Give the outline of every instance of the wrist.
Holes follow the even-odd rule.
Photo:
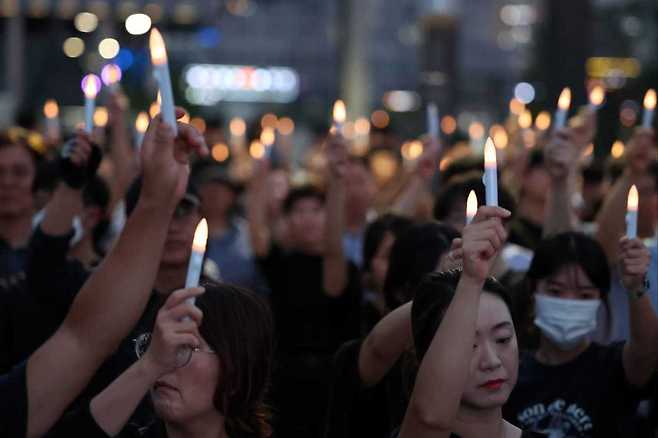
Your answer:
[[[480,278],[479,276],[471,274],[465,271],[463,271],[460,277],[459,283],[470,290],[471,289],[479,291],[481,290],[485,282],[486,278]]]
[[[158,367],[157,364],[150,360],[150,356],[146,355],[137,361],[137,368],[139,376],[151,386],[153,384],[163,375],[166,373]]]

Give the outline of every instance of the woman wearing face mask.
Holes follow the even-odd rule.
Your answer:
[[[481,207],[472,223],[464,228],[462,244],[458,255],[463,261],[463,272],[453,271],[447,273],[429,274],[417,288],[411,311],[412,329],[417,358],[421,362],[410,402],[399,434],[399,438],[446,438],[450,437],[473,438],[488,437],[492,438],[531,437],[537,434],[524,432],[503,419],[501,410],[516,382],[518,366],[518,347],[510,309],[511,301],[505,289],[488,275],[498,252],[502,247],[507,234],[500,220],[510,214],[496,207]]]
[[[170,298],[159,312],[153,333],[140,336],[136,341],[136,350],[139,360],[90,403],[88,411],[79,413],[65,421],[81,436],[92,437],[118,436],[122,437],[175,438],[181,437],[246,438],[263,438],[272,435],[267,420],[270,415],[262,402],[268,386],[272,351],[272,318],[267,304],[252,292],[229,285],[213,283],[205,285],[205,292],[194,304]],[[126,423],[136,406],[149,392],[157,418],[147,430],[137,429]]]
[[[620,273],[630,298],[631,337],[628,342],[605,346],[590,342],[589,336],[596,329],[598,312],[607,295],[610,284],[610,274],[603,251],[595,241],[580,233],[564,233],[543,241],[537,250],[527,276],[527,292],[534,300],[534,324],[539,331],[539,347],[521,355],[518,383],[505,407],[505,418],[525,429],[544,432],[553,437],[608,437],[627,436],[627,430],[620,430],[619,423],[634,412],[642,390],[649,382],[658,362],[658,320],[645,291],[645,277],[649,264],[649,252],[640,240],[623,238],[620,242]]]

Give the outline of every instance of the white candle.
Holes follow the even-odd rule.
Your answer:
[[[53,99],[50,99],[45,102],[43,110],[45,118],[46,126],[46,136],[51,139],[56,139],[60,137],[59,109],[57,102]]]
[[[333,110],[333,124],[337,135],[343,135],[343,128],[346,118],[346,108],[344,102],[341,100],[337,100],[334,105]]]
[[[274,129],[270,127],[266,127],[261,131],[260,141],[265,149],[265,156],[267,159],[271,159],[272,153],[276,139],[276,134]]]
[[[571,92],[568,87],[564,88],[560,95],[558,102],[558,108],[555,114],[554,121],[554,130],[562,129],[566,125],[566,121],[571,102]]]
[[[435,103],[431,102],[427,106],[426,112],[428,133],[431,139],[436,140],[439,138],[439,118],[438,109]]]
[[[486,196],[486,206],[498,206],[498,191],[496,149],[492,139],[488,137],[484,149],[485,166],[484,177],[484,181]]]
[[[466,225],[470,224],[475,216],[477,212],[478,206],[478,201],[477,196],[474,190],[471,190],[469,194],[467,199],[466,214]]]
[[[603,87],[597,84],[590,92],[589,97],[589,102],[588,107],[592,112],[596,112],[600,106],[603,102],[605,97],[605,91]]]
[[[653,119],[656,105],[656,91],[653,89],[651,89],[646,92],[644,100],[644,109],[642,127],[645,128],[652,128]]]
[[[633,185],[629,191],[627,202],[627,214],[626,218],[627,228],[626,234],[629,239],[635,239],[637,236],[637,226],[638,212],[639,196],[638,191],[635,185]]]
[[[197,287],[201,276],[208,235],[208,227],[206,219],[202,219],[197,226],[195,232],[185,285],[186,288]],[[194,297],[188,300],[194,305]]]
[[[100,80],[95,74],[89,74],[82,79],[82,87],[85,97],[85,131],[91,135],[93,128],[93,118],[95,110],[95,99],[100,89]]]
[[[175,134],[177,133],[177,121],[175,113],[173,94],[167,59],[166,47],[163,39],[159,31],[155,28],[153,28],[150,35],[149,43],[152,62],[154,71],[154,75],[158,84],[162,102],[161,107],[161,111],[164,121],[170,125],[173,129]]]
[[[145,133],[148,128],[149,122],[149,115],[145,112],[140,112],[137,116],[135,123],[135,148],[140,151],[144,137]]]
[[[101,70],[101,77],[105,85],[109,87],[109,89],[115,94],[119,89],[119,83],[121,79],[122,75],[121,69],[118,65],[114,64],[108,64]]]

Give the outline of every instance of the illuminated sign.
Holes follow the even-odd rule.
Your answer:
[[[597,78],[601,79],[613,76],[628,78],[636,78],[640,73],[641,67],[639,61],[634,58],[621,58],[599,57],[592,57],[587,60],[586,65],[586,69],[589,76],[593,78]]]
[[[299,76],[295,70],[287,67],[263,67],[228,65],[198,64],[191,64],[185,68],[183,78],[186,98],[193,105],[211,106],[221,101],[238,102],[261,102],[286,103],[294,101],[299,96]]]

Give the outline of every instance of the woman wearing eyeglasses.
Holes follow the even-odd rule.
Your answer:
[[[76,431],[84,430],[84,437],[118,436],[123,437],[201,437],[262,438],[272,435],[267,420],[269,415],[263,402],[269,379],[272,350],[272,321],[270,311],[266,303],[252,292],[229,285],[212,283],[205,285],[205,292],[194,304],[179,300],[172,294],[158,314],[153,333],[140,336],[136,341],[137,362],[90,402],[87,412],[76,414]],[[157,419],[145,430],[126,424],[136,406],[148,392],[151,398]]]

